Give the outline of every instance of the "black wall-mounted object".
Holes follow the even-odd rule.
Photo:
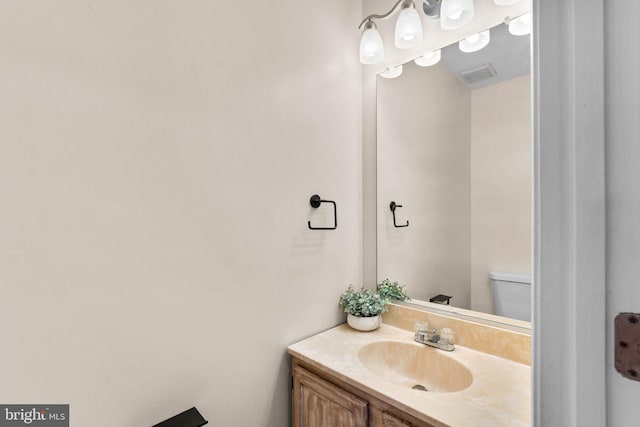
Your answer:
[[[154,427],[201,427],[208,423],[195,407],[192,408],[166,420],[160,423],[153,426]]]
[[[396,220],[395,212],[397,208],[402,208],[402,205],[396,204],[393,200],[390,204],[390,209],[392,213],[393,217],[393,224],[395,228],[408,227],[409,225],[409,221],[406,221],[406,224],[402,225],[397,225]]]
[[[330,203],[333,205],[334,215],[334,227],[312,227],[310,221],[308,221],[308,228],[312,230],[332,230],[337,228],[337,207],[335,201],[328,200],[324,200],[318,195],[313,195],[310,199],[310,205],[314,208],[318,208],[323,203]]]
[[[616,316],[614,325],[615,333],[615,345],[614,358],[616,370],[625,378],[635,381],[640,381],[640,313],[623,312]]]
[[[439,294],[434,297],[430,298],[429,302],[431,302],[446,305],[450,305],[450,299],[453,297],[442,294]]]

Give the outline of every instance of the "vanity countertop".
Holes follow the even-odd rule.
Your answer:
[[[289,346],[288,350],[291,355],[322,372],[335,377],[425,422],[439,426],[460,427],[503,427],[531,426],[531,370],[529,366],[457,345],[454,351],[444,353],[466,366],[473,374],[473,383],[462,391],[447,393],[427,392],[416,390],[387,381],[368,370],[358,358],[358,351],[367,344],[383,341],[396,341],[423,346],[413,341],[413,333],[408,331],[384,324],[374,332],[358,332],[344,324]]]

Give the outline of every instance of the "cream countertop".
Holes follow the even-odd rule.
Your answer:
[[[529,366],[457,345],[455,351],[449,352],[430,348],[456,360],[468,368],[473,376],[473,381],[469,387],[461,391],[449,393],[428,392],[420,391],[388,381],[373,373],[361,363],[358,357],[359,350],[367,344],[383,341],[397,341],[421,347],[426,346],[414,342],[412,332],[386,325],[373,332],[358,332],[344,324],[289,346],[288,350],[291,355],[316,368],[374,396],[425,422],[440,426],[459,427],[506,427],[531,426],[531,370]]]

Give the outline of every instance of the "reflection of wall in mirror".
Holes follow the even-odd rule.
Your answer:
[[[424,300],[441,293],[453,296],[452,305],[484,312],[493,312],[492,299],[488,276],[489,271],[530,272],[530,249],[531,211],[530,76],[524,76],[472,91],[441,66],[424,69],[407,64],[403,77],[393,80],[378,79],[378,280],[388,278],[406,283],[413,298]],[[397,213],[399,222],[410,221],[409,228],[394,228],[388,206],[391,199],[404,206]]]
[[[432,296],[442,293],[452,296],[454,305],[468,308],[470,304],[470,232],[469,228],[470,200],[470,143],[471,103],[470,92],[465,85],[442,66],[420,68],[409,62],[401,77],[393,80],[378,78],[378,185],[378,279],[390,278],[407,284],[411,295],[415,299],[427,300]],[[394,228],[389,207],[392,200],[404,206],[396,212],[399,222],[410,221],[408,228]]]
[[[490,271],[531,272],[531,175],[531,116],[530,75],[525,75],[472,91],[471,139],[471,309],[484,312],[492,312],[493,307],[488,276]]]

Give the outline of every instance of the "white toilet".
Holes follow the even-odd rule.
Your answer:
[[[531,321],[531,276],[527,274],[512,273],[506,272],[490,272],[489,277],[491,285],[493,297],[495,314],[501,316],[527,321]]]

